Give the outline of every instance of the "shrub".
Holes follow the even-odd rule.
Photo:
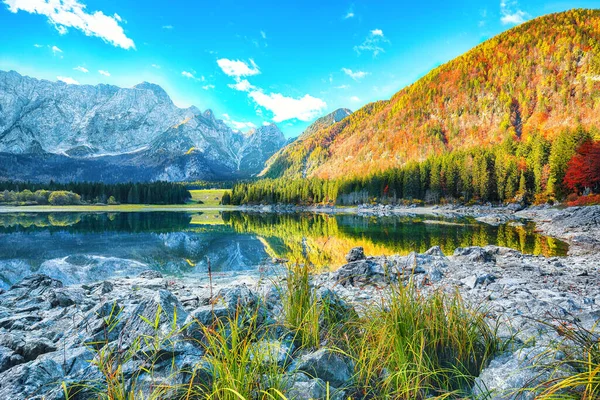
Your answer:
[[[567,205],[571,207],[576,206],[583,206],[600,205],[600,194],[597,194],[593,195],[581,196],[579,197],[575,195],[574,197],[569,196],[569,198],[567,202]]]
[[[54,191],[49,197],[49,203],[52,205],[75,205],[81,203],[81,197],[77,194],[71,192],[63,191]]]

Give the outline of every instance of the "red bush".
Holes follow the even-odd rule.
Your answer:
[[[567,166],[566,174],[564,179],[564,183],[572,192],[580,193],[588,188],[597,194],[600,190],[600,142],[587,141],[579,147],[576,154],[572,157]]]
[[[567,202],[567,205],[571,207],[576,206],[600,205],[600,194],[595,194],[597,195],[593,195],[583,196],[579,197],[574,200],[570,201]]]

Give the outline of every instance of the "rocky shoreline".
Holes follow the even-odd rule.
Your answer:
[[[535,223],[537,231],[546,235],[566,241],[573,246],[572,252],[579,254],[592,253],[600,248],[600,206],[572,207],[568,208],[554,207],[547,205],[526,207],[519,204],[510,204],[505,206],[483,205],[475,206],[453,205],[429,206],[420,207],[415,205],[409,206],[380,205],[362,205],[355,207],[274,205],[240,206],[239,210],[249,212],[272,213],[284,213],[313,212],[331,214],[337,214],[350,213],[359,215],[380,217],[387,216],[420,216],[427,215],[450,218],[472,217],[480,222],[495,225],[528,220]]]
[[[0,398],[65,399],[62,381],[70,385],[101,381],[103,376],[92,361],[98,359],[98,347],[127,349],[136,337],[177,332],[177,339],[171,347],[158,347],[153,354],[157,359],[152,376],[142,373],[136,376],[138,390],[146,393],[162,380],[184,384],[192,380],[211,380],[211,376],[192,376],[189,371],[203,360],[203,349],[193,340],[216,318],[236,317],[238,310],[260,308],[261,323],[277,322],[281,315],[281,294],[276,289],[277,278],[238,277],[234,282],[167,278],[154,271],[146,271],[135,277],[112,279],[92,284],[64,286],[62,282],[43,275],[32,275],[0,294]],[[560,337],[548,324],[562,319],[575,320],[589,330],[600,320],[600,255],[596,251],[599,239],[600,206],[562,210],[542,208],[493,213],[503,217],[533,219],[544,232],[569,241],[575,249],[566,257],[543,258],[496,246],[460,248],[447,256],[436,246],[421,254],[384,257],[365,256],[361,248],[352,249],[347,258],[348,262],[335,271],[313,276],[312,284],[318,289],[319,301],[327,301],[348,312],[360,312],[364,305],[379,301],[390,284],[411,281],[425,294],[438,290],[450,292],[458,290],[468,305],[486,311],[490,325],[498,324],[498,335],[512,343],[510,348],[496,356],[482,372],[473,388],[473,394],[482,394],[482,387],[491,392],[492,399],[510,399],[512,392],[542,379],[550,373],[534,363],[536,356],[553,350]],[[275,330],[267,343],[259,343],[272,348],[287,370],[288,396],[295,399],[324,398],[328,381],[332,398],[341,398],[352,382],[352,361],[328,349],[326,342],[314,353],[298,352],[286,330]],[[126,364],[124,374],[131,379],[143,362],[136,355]],[[439,208],[440,213],[467,214],[465,209]],[[483,215],[485,210],[470,210],[471,215]],[[85,393],[70,398],[88,398]],[[145,320],[157,322],[152,328]]]

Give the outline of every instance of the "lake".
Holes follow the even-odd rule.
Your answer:
[[[508,224],[495,227],[466,218],[450,219],[428,216],[365,217],[352,214],[333,215],[305,213],[296,214],[250,213],[235,211],[204,212],[60,213],[22,213],[0,214],[0,288],[7,288],[30,274],[43,273],[69,284],[97,281],[118,276],[131,276],[148,269],[158,270],[166,275],[206,277],[208,259],[214,274],[222,276],[234,276],[238,274],[268,274],[271,268],[276,268],[274,259],[312,263],[317,270],[332,269],[344,264],[344,257],[352,247],[363,246],[367,255],[407,254],[413,251],[422,252],[438,244],[446,254],[452,254],[457,247],[495,245],[510,247],[525,253],[548,256],[567,255],[567,243],[535,233],[533,224]]]

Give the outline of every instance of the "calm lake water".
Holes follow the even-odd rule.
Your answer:
[[[232,212],[188,213],[183,212],[140,212],[136,213],[42,213],[0,214],[0,288],[6,288],[32,273],[44,273],[70,284],[96,281],[118,276],[134,275],[144,270],[153,269],[169,275],[206,275],[208,258],[216,274],[258,271],[271,265],[273,257],[301,263],[307,260],[319,269],[334,268],[343,264],[345,255],[352,247],[363,246],[368,255],[408,254],[412,251],[422,252],[435,245],[440,245],[446,254],[452,254],[457,247],[492,244],[514,248],[526,253],[548,256],[565,255],[568,250],[567,243],[534,233],[532,223],[521,226],[503,225],[495,227],[469,219],[445,219],[427,216],[411,217],[363,217],[355,215],[295,214],[267,214]]]

